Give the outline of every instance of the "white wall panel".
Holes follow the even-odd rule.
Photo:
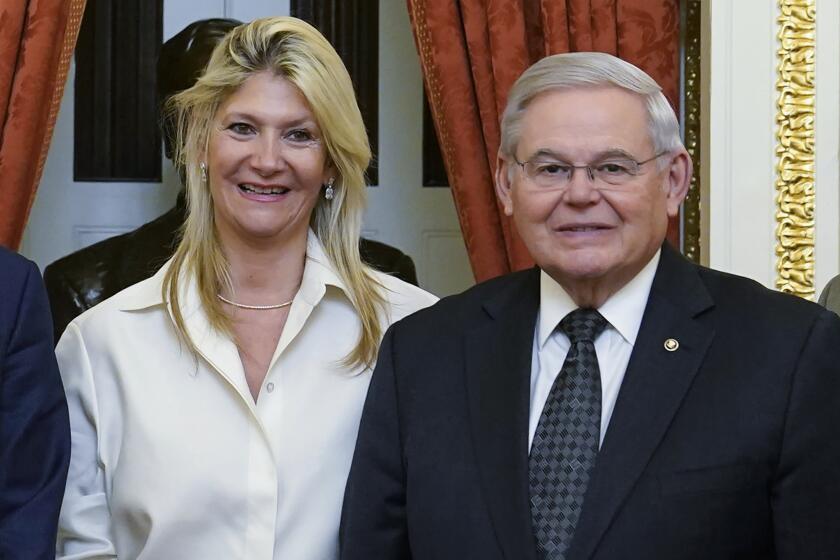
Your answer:
[[[421,235],[423,244],[422,262],[435,264],[435,266],[421,270],[418,276],[421,284],[426,289],[436,294],[446,295],[460,292],[471,283],[472,273],[461,231],[456,229],[432,230],[423,231]]]
[[[709,95],[709,134],[703,149],[709,153],[708,192],[708,262],[711,267],[754,278],[766,286],[772,286],[774,279],[774,226],[775,64],[775,2],[771,0],[713,0],[709,3],[710,31],[711,35],[706,55],[710,57],[709,66],[711,75],[702,77]]]
[[[703,76],[708,132],[704,134],[704,152],[708,154],[705,184],[706,196],[703,210],[706,214],[704,260],[712,267],[753,278],[769,287],[775,287],[775,228],[776,102],[777,0],[707,0],[705,8],[704,57],[709,57]],[[840,104],[840,6],[836,0],[817,0],[816,103],[816,287],[818,293],[829,279],[840,271]]]
[[[225,8],[225,16],[243,21],[249,21],[262,17],[284,15],[289,15],[290,11],[290,0],[224,0]]]

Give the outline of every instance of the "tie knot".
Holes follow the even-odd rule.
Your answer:
[[[607,325],[606,319],[595,309],[584,308],[578,308],[565,316],[560,322],[559,327],[569,338],[572,344],[581,341],[594,341]]]

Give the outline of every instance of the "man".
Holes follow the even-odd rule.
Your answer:
[[[70,438],[67,406],[52,344],[52,330],[47,299],[38,269],[33,263],[0,247],[0,286],[4,287],[0,301],[0,557],[4,560],[43,560],[55,557],[57,522],[66,480],[70,451]]]
[[[181,191],[174,207],[161,216],[133,231],[107,239],[68,255],[47,266],[44,275],[54,321],[54,338],[56,343],[70,321],[84,311],[131,285],[152,276],[172,255],[177,244],[178,234],[186,216],[185,192]],[[225,34],[241,23],[237,20],[216,18],[193,22],[163,44],[157,65],[158,95],[162,105],[172,95],[192,86],[202,73],[215,47]],[[397,248],[372,240],[360,239],[360,252],[364,263],[417,286],[418,282],[413,260]],[[175,145],[173,116],[163,112],[162,125],[165,156],[172,160]]]
[[[341,540],[342,560],[376,559],[755,560],[836,558],[840,547],[840,416],[840,318],[815,305],[767,290],[749,280],[693,265],[664,243],[668,217],[676,215],[690,183],[690,158],[680,142],[676,117],[654,81],[636,67],[606,54],[578,53],[548,57],[531,67],[513,86],[503,118],[496,191],[539,267],[489,281],[396,323],[385,336],[365,407],[345,497]]]
[[[836,313],[840,314],[840,276],[836,276],[830,280],[821,293],[819,297],[819,304]]]

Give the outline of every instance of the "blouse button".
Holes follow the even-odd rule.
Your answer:
[[[272,382],[268,382],[270,383],[267,383],[266,388],[267,392],[271,393],[274,389],[274,385]]]

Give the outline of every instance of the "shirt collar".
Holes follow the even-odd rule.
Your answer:
[[[150,278],[133,285],[121,292],[119,309],[123,311],[136,311],[164,304],[164,299],[162,293],[163,279],[171,263],[170,259]]]
[[[339,289],[347,295],[348,291],[346,285],[333,266],[316,234],[310,228],[307,239],[306,260],[299,294],[312,306],[316,305],[324,295],[327,286],[333,286]]]
[[[635,343],[661,254],[661,248],[634,278],[609,298],[598,310],[614,329],[631,345]],[[541,349],[544,345],[560,321],[578,307],[566,291],[544,271],[540,272],[540,306],[538,330],[538,340]]]
[[[346,294],[348,291],[345,284],[333,266],[316,234],[310,228],[307,238],[306,260],[300,290],[301,297],[311,305],[316,305],[324,295],[327,286],[334,286]],[[167,261],[155,275],[148,279],[128,288],[123,295],[120,309],[124,311],[134,311],[164,304],[164,299],[162,293],[163,280],[171,261]],[[192,301],[198,294],[192,294],[195,290],[195,286],[192,281],[181,284],[187,298],[183,301]]]

